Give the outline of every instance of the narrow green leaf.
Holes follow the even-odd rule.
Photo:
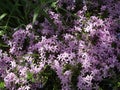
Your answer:
[[[34,12],[33,19],[32,23],[34,24],[39,14],[39,10],[40,12],[39,8],[36,8]]]
[[[0,20],[1,20],[8,14],[4,13],[0,16]]]
[[[8,45],[2,44],[0,42],[0,47],[10,47]]]

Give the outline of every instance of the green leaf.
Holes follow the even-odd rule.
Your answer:
[[[0,16],[0,21],[8,14],[4,13]]]
[[[32,82],[35,82],[35,80],[33,76],[33,73],[29,72],[27,74],[27,79]]]
[[[57,6],[57,4],[56,6],[57,2],[53,2],[51,5],[51,7],[56,8]]]
[[[8,45],[2,44],[0,42],[0,47],[10,47]]]
[[[32,23],[34,24],[38,16],[40,11],[39,8],[36,8],[34,12],[33,19]]]
[[[120,82],[119,83],[118,81],[117,86],[120,87]]]
[[[27,75],[27,79],[31,79],[33,77],[33,73],[28,72]]]
[[[4,31],[0,31],[0,36],[3,36],[4,35]]]
[[[0,82],[0,89],[3,89],[5,87],[5,83],[4,82]]]

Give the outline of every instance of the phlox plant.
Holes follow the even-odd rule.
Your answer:
[[[120,4],[120,0],[10,0],[1,0],[0,5],[0,90],[119,90],[120,88],[120,10],[119,8]]]

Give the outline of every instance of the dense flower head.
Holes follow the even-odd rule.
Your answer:
[[[54,81],[55,80],[59,81],[60,79],[61,90],[99,90],[100,86],[99,82],[101,82],[106,78],[110,78],[117,74],[116,72],[120,72],[120,36],[117,30],[120,28],[118,20],[120,19],[120,17],[117,17],[120,13],[119,7],[120,1],[110,0],[101,1],[101,3],[92,0],[93,3],[89,0],[83,0],[84,4],[83,8],[76,11],[74,11],[76,7],[76,0],[58,0],[57,4],[59,8],[66,6],[65,9],[73,15],[68,15],[71,21],[67,20],[60,12],[58,13],[51,9],[48,10],[48,15],[50,16],[51,22],[46,18],[43,22],[36,21],[35,25],[30,24],[26,25],[25,29],[20,28],[13,33],[11,38],[8,39],[6,43],[9,45],[9,51],[4,52],[0,48],[0,74],[5,83],[6,88],[10,90],[38,90],[44,87],[44,88],[48,85],[50,79]],[[101,14],[95,14],[94,8],[98,12]],[[52,78],[50,75],[55,71],[55,74]],[[89,6],[89,4],[95,4],[94,6]],[[107,16],[104,15],[106,11],[107,12]],[[97,10],[99,6],[101,9]],[[59,77],[56,79],[55,75]],[[70,17],[73,16],[74,18]],[[45,76],[48,75],[49,77]]]

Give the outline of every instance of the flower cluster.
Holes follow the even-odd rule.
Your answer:
[[[54,78],[57,82],[56,77],[58,80],[61,88],[53,89],[56,90],[94,90],[92,89],[98,90],[101,88],[100,83],[106,78],[111,78],[115,74],[116,76],[119,71],[120,73],[120,42],[119,44],[120,38],[119,32],[120,27],[119,24],[120,16],[119,18],[120,12],[119,7],[120,1],[112,0],[107,0],[95,1],[91,2],[90,0],[82,0],[86,1],[82,9],[76,10],[74,15],[73,12],[76,7],[76,0],[58,0],[57,6],[63,8],[65,3],[66,7],[66,11],[70,12],[65,15],[70,17],[70,22],[63,16],[61,12],[58,13],[53,10],[52,9],[48,10],[48,14],[53,21],[53,23],[49,22],[47,18],[42,22],[36,21],[35,25],[30,24],[26,26],[26,29],[19,29],[15,31],[10,39],[6,42],[9,46],[9,51],[4,52],[0,49],[0,74],[2,79],[5,83],[6,88],[10,90],[38,90],[42,88],[45,88],[51,84],[47,82],[54,82]],[[50,75],[46,78],[44,73],[48,72],[50,70],[55,72],[55,77],[50,78]],[[89,4],[95,4],[95,6],[89,6]],[[94,10],[96,8],[97,15]],[[48,81],[51,79],[52,81]],[[49,90],[53,90],[52,88]]]

